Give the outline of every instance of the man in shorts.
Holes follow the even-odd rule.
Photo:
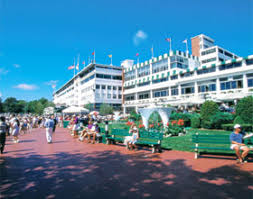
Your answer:
[[[237,125],[234,125],[234,131],[230,134],[231,148],[233,150],[235,150],[236,155],[238,158],[240,163],[242,163],[246,162],[245,159],[245,158],[248,154],[250,150],[244,143],[243,145],[243,134],[239,133],[241,132],[241,126],[239,124],[235,124]],[[242,150],[243,151],[241,155],[240,150]]]

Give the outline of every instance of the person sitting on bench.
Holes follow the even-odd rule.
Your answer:
[[[93,137],[93,143],[92,141],[93,145],[95,142],[96,137],[98,139],[100,136],[101,138],[100,132],[100,128],[97,123],[98,122],[94,122],[94,124],[92,128],[93,135],[92,133]]]
[[[238,157],[239,161],[239,163],[243,163],[248,161],[245,161],[245,158],[248,154],[250,150],[244,143],[243,145],[243,135],[239,132],[241,132],[241,126],[239,124],[235,124],[237,125],[234,125],[234,131],[230,134],[231,148],[233,151],[234,149],[237,157]],[[240,150],[242,150],[243,151],[241,155]]]
[[[139,133],[138,129],[136,125],[133,125],[131,131],[132,135],[131,139],[128,143],[128,147],[131,151],[132,150],[135,148],[136,151],[137,149],[136,143],[139,137]]]

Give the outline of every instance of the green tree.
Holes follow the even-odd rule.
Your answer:
[[[236,116],[240,116],[240,118],[245,122],[243,123],[253,124],[253,96],[243,97],[237,104],[236,107]]]
[[[85,108],[89,110],[90,111],[92,111],[94,107],[93,104],[89,103],[87,104],[85,104],[84,107]]]
[[[134,110],[133,109],[130,113],[130,115],[129,119],[136,121],[139,121],[141,119],[141,115],[139,114]]]
[[[3,107],[2,99],[0,97],[0,113],[4,112]]]
[[[213,101],[206,101],[201,107],[200,116],[201,114],[201,126],[204,128],[212,128],[212,124],[211,119],[212,116],[218,114],[216,113],[220,112],[217,104]]]
[[[107,104],[102,104],[100,107],[100,114],[103,115],[113,114],[113,107]]]
[[[4,101],[3,106],[4,112],[9,113],[18,113],[18,103],[17,99],[13,97],[10,97],[8,98]]]
[[[19,100],[17,104],[17,108],[15,109],[17,109],[17,113],[25,113],[25,109],[27,102],[23,100]]]

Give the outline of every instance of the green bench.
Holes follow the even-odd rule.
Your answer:
[[[163,137],[163,133],[157,132],[153,132],[145,131],[142,130],[139,132],[140,136],[136,144],[138,145],[142,145],[151,146],[152,148],[152,153],[161,152],[162,152],[161,148],[161,144]],[[129,133],[129,131],[125,129],[112,129],[110,134],[106,137],[105,136],[106,142],[106,144],[115,144],[115,142],[124,142],[125,137],[127,136],[131,136]]]
[[[220,151],[218,152],[227,151],[235,151],[230,148],[231,144],[230,139],[230,135],[226,135],[216,134],[218,135],[202,134],[197,133],[192,135],[192,141],[195,145],[191,148],[193,148],[195,152],[195,159],[196,159],[200,156],[200,152],[203,151],[207,152],[208,151]],[[247,139],[245,139],[244,142],[247,145],[253,147],[253,137]],[[250,151],[251,154],[253,151]]]

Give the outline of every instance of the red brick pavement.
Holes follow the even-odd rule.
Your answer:
[[[145,198],[240,198],[249,199],[253,198],[253,163],[248,163],[243,165],[239,165],[235,163],[234,157],[215,157],[209,156],[194,160],[194,154],[189,152],[169,151],[165,151],[161,154],[151,154],[150,150],[145,149],[137,151],[127,151],[124,147],[116,145],[92,144],[83,143],[71,137],[65,129],[57,129],[53,137],[53,144],[47,144],[44,129],[36,129],[30,134],[24,135],[20,137],[20,143],[15,144],[8,140],[6,148],[6,153],[0,156],[0,198],[36,198]]]

